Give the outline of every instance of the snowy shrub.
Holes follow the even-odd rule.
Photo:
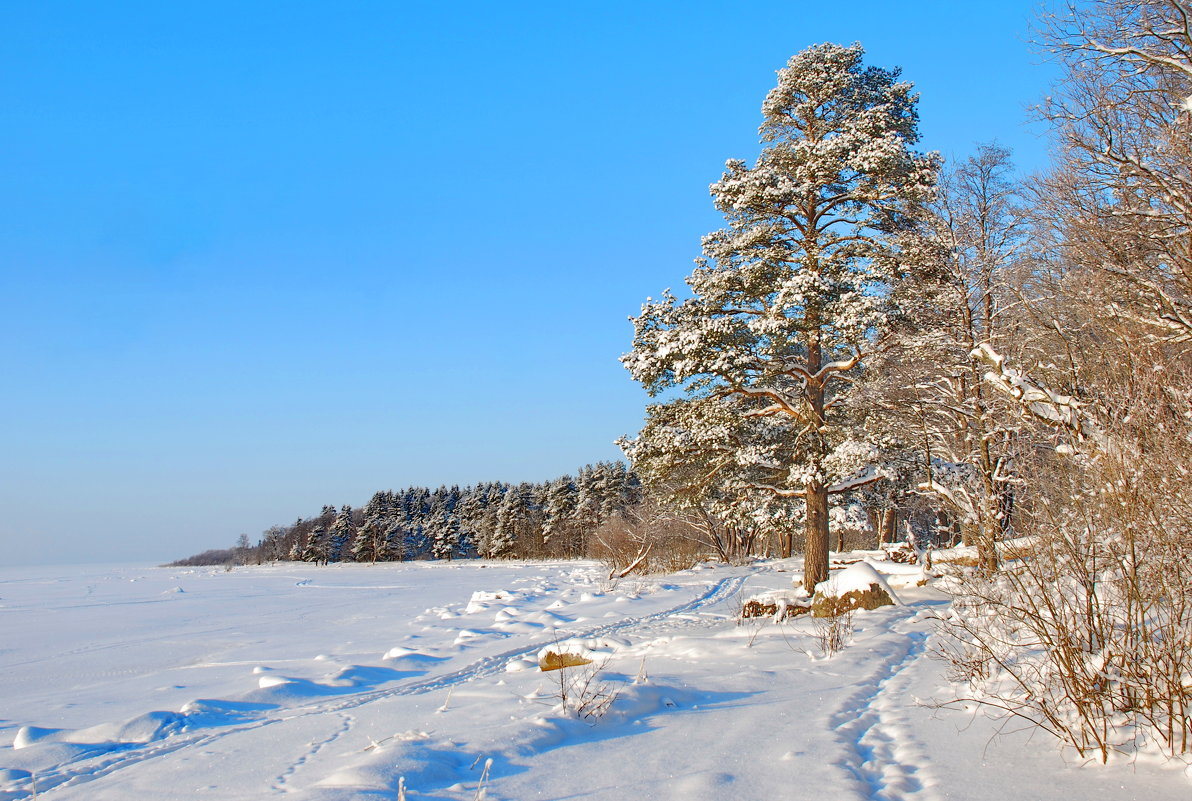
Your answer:
[[[952,611],[942,626],[941,656],[951,665],[953,679],[966,683],[973,700],[1042,726],[1081,754],[1106,760],[1112,752],[1152,746],[1170,755],[1192,751],[1192,565],[1187,557],[1192,545],[1192,515],[1185,500],[1182,505],[1138,492],[1137,471],[1112,469],[1107,458],[1086,472],[1074,470],[1067,483],[1055,488],[1065,503],[1045,503],[1031,519],[1039,538],[1024,558],[992,577],[969,576],[958,581]]]
[[[845,609],[837,614],[826,616],[819,616],[813,617],[813,634],[821,657],[830,658],[850,643],[853,635],[853,614],[851,609]]]
[[[556,697],[564,713],[577,719],[594,723],[608,713],[617,697],[620,690],[601,678],[601,673],[607,662],[595,663],[588,661],[578,664],[564,664],[573,660],[560,660],[560,667],[553,670],[557,683]]]

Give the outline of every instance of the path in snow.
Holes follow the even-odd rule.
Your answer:
[[[886,612],[889,628],[903,640],[883,655],[873,674],[859,683],[855,692],[832,718],[832,727],[849,754],[844,764],[866,790],[866,796],[874,801],[902,801],[912,799],[935,799],[940,797],[930,789],[935,783],[931,778],[928,758],[917,742],[902,710],[912,699],[907,697],[905,672],[924,656],[928,637],[924,624],[929,611],[910,606]]]

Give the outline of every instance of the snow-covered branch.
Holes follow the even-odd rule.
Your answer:
[[[1074,398],[1057,393],[1031,380],[1016,369],[1007,365],[1004,357],[999,354],[987,343],[983,343],[969,354],[990,368],[984,374],[983,378],[987,384],[1017,402],[1020,408],[1031,417],[1049,426],[1065,430],[1080,439],[1090,441],[1098,447],[1104,449],[1107,443],[1098,425]]]
[[[838,494],[873,484],[886,478],[876,467],[871,465],[864,468],[853,475],[838,482],[826,488],[829,494]]]

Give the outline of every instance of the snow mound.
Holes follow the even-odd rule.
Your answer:
[[[19,750],[44,741],[56,739],[55,736],[61,731],[56,729],[49,729],[32,726],[22,726],[18,731],[11,747],[15,750]]]
[[[104,739],[121,743],[148,743],[161,739],[174,733],[181,729],[185,721],[183,715],[170,711],[152,711],[131,719],[116,727],[113,735]],[[106,734],[109,729],[103,726],[98,730]],[[91,730],[84,730],[78,734],[85,734]]]
[[[507,602],[511,597],[511,593],[504,590],[499,590],[494,592],[480,591],[474,591],[471,596],[470,600],[464,611],[464,614],[472,614],[486,610],[493,604],[497,602]]]
[[[125,744],[143,744],[162,739],[182,729],[185,722],[185,716],[171,711],[151,711],[120,723],[108,723],[80,730],[48,729],[30,726],[20,727],[13,742],[13,749],[17,750],[47,742],[52,742],[99,746],[113,746]]]
[[[416,664],[423,665],[445,661],[448,657],[437,656],[403,646],[394,646],[384,654],[383,659],[387,661],[400,661],[406,664]]]
[[[806,610],[810,600],[801,589],[793,590],[773,590],[754,595],[745,600],[741,610],[741,618],[755,618],[772,617],[777,621],[797,615]]]
[[[11,768],[0,768],[0,786],[7,784],[28,780],[32,777],[32,773],[26,770]]]
[[[894,592],[884,578],[872,565],[865,562],[858,562],[817,585],[810,609],[814,618],[829,618],[861,609],[870,610],[885,606],[904,606],[903,602]]]
[[[537,663],[543,670],[582,665],[609,659],[618,647],[624,643],[620,640],[601,638],[589,638],[587,639],[576,639],[555,643],[540,650],[538,654]]]
[[[859,562],[852,565],[816,586],[815,594],[822,597],[839,598],[851,592],[865,592],[875,585],[886,593],[896,606],[905,605],[893,591],[883,576],[869,562]]]
[[[574,621],[563,616],[544,610],[539,612],[530,614],[525,616],[523,622],[536,623],[546,628],[554,628]]]
[[[507,622],[520,615],[520,610],[515,607],[504,607],[495,614],[494,619],[495,622],[500,623]]]
[[[539,668],[539,662],[529,658],[515,658],[505,665],[505,672],[517,672]]]
[[[475,781],[475,772],[469,770],[470,757],[457,749],[435,742],[427,732],[411,731],[380,740],[364,752],[365,756],[341,767],[315,782],[314,789],[350,789],[350,794],[332,793],[325,796],[314,793],[313,798],[341,798],[376,797],[390,799],[397,796],[397,778],[403,777],[407,788],[413,791],[426,787],[444,787],[469,778]]]
[[[383,659],[388,660],[398,659],[418,654],[418,652],[413,649],[401,646],[396,646],[391,648],[384,654]]]

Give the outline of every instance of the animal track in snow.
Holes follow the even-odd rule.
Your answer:
[[[324,739],[316,741],[310,743],[308,751],[297,759],[280,775],[273,782],[272,789],[281,792],[290,792],[289,782],[306,763],[324,749],[349,732],[355,719],[350,715],[340,712],[341,726]]]

